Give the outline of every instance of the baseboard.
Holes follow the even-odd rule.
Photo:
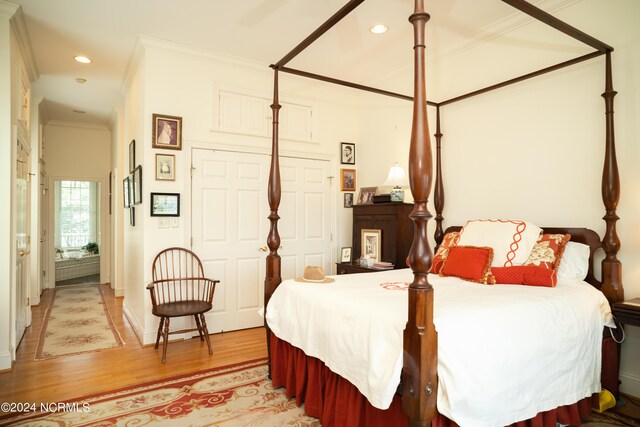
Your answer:
[[[40,304],[40,300],[41,300],[39,295],[37,296],[32,296],[30,299],[30,304],[32,307]]]
[[[130,324],[137,338],[141,345],[145,344],[142,338],[142,333],[143,329],[133,312],[128,305],[126,298],[123,302],[123,312],[126,318]]]
[[[157,337],[157,329],[159,322],[159,318],[156,318],[155,326],[153,330],[145,331],[144,337],[143,346],[147,346],[154,345]],[[170,322],[170,330],[178,330],[187,328],[187,317],[179,317],[177,318],[172,318]],[[184,333],[182,334],[178,334],[170,335],[169,342],[175,341],[179,341],[189,339],[192,337],[193,333]]]
[[[2,352],[4,353],[0,353],[0,372],[3,372],[12,370],[13,366],[13,362],[12,357],[10,352]]]
[[[124,289],[115,289],[114,292],[115,296],[118,297],[124,297]]]
[[[640,377],[629,373],[619,372],[619,377],[621,381],[620,391],[624,393],[640,398]]]

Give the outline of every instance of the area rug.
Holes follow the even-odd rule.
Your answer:
[[[274,426],[315,427],[320,425],[318,420],[305,415],[303,409],[296,406],[295,399],[287,399],[283,389],[274,389],[267,377],[267,366],[265,359],[215,369],[136,386],[118,391],[77,399],[67,403],[63,410],[45,412],[36,407],[36,411],[0,420],[0,425],[25,426],[215,426]]]
[[[124,344],[117,330],[109,313],[101,290],[99,285],[81,285],[55,288],[43,323],[34,359],[44,359],[123,346]]]

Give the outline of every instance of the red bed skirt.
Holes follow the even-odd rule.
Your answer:
[[[304,401],[306,414],[320,419],[324,427],[358,426],[369,427],[408,426],[408,420],[402,409],[402,400],[399,394],[395,396],[389,409],[383,411],[372,406],[354,385],[330,370],[319,359],[305,355],[303,351],[278,338],[271,332],[270,345],[270,353],[272,382],[275,387],[285,387],[287,396],[295,398],[299,407]],[[586,419],[591,412],[592,398],[596,403],[598,395],[596,394],[590,398],[584,398],[576,403],[537,414],[534,418],[513,424],[518,427],[555,427],[557,423],[575,426],[579,426],[582,419]],[[435,427],[455,427],[457,424],[438,413],[431,424]],[[610,350],[603,341],[603,354],[606,356]]]

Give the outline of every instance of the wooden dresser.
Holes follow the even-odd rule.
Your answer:
[[[406,268],[406,258],[410,249],[413,237],[413,221],[408,217],[415,205],[402,203],[381,203],[377,204],[353,205],[353,234],[352,238],[353,256],[354,261],[361,256],[361,229],[376,229],[381,230],[381,260],[393,263],[396,268]],[[348,273],[355,271],[344,271]]]

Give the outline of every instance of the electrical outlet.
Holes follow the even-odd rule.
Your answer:
[[[179,218],[175,217],[172,217],[171,220],[171,227],[174,228],[178,228],[179,226]]]

